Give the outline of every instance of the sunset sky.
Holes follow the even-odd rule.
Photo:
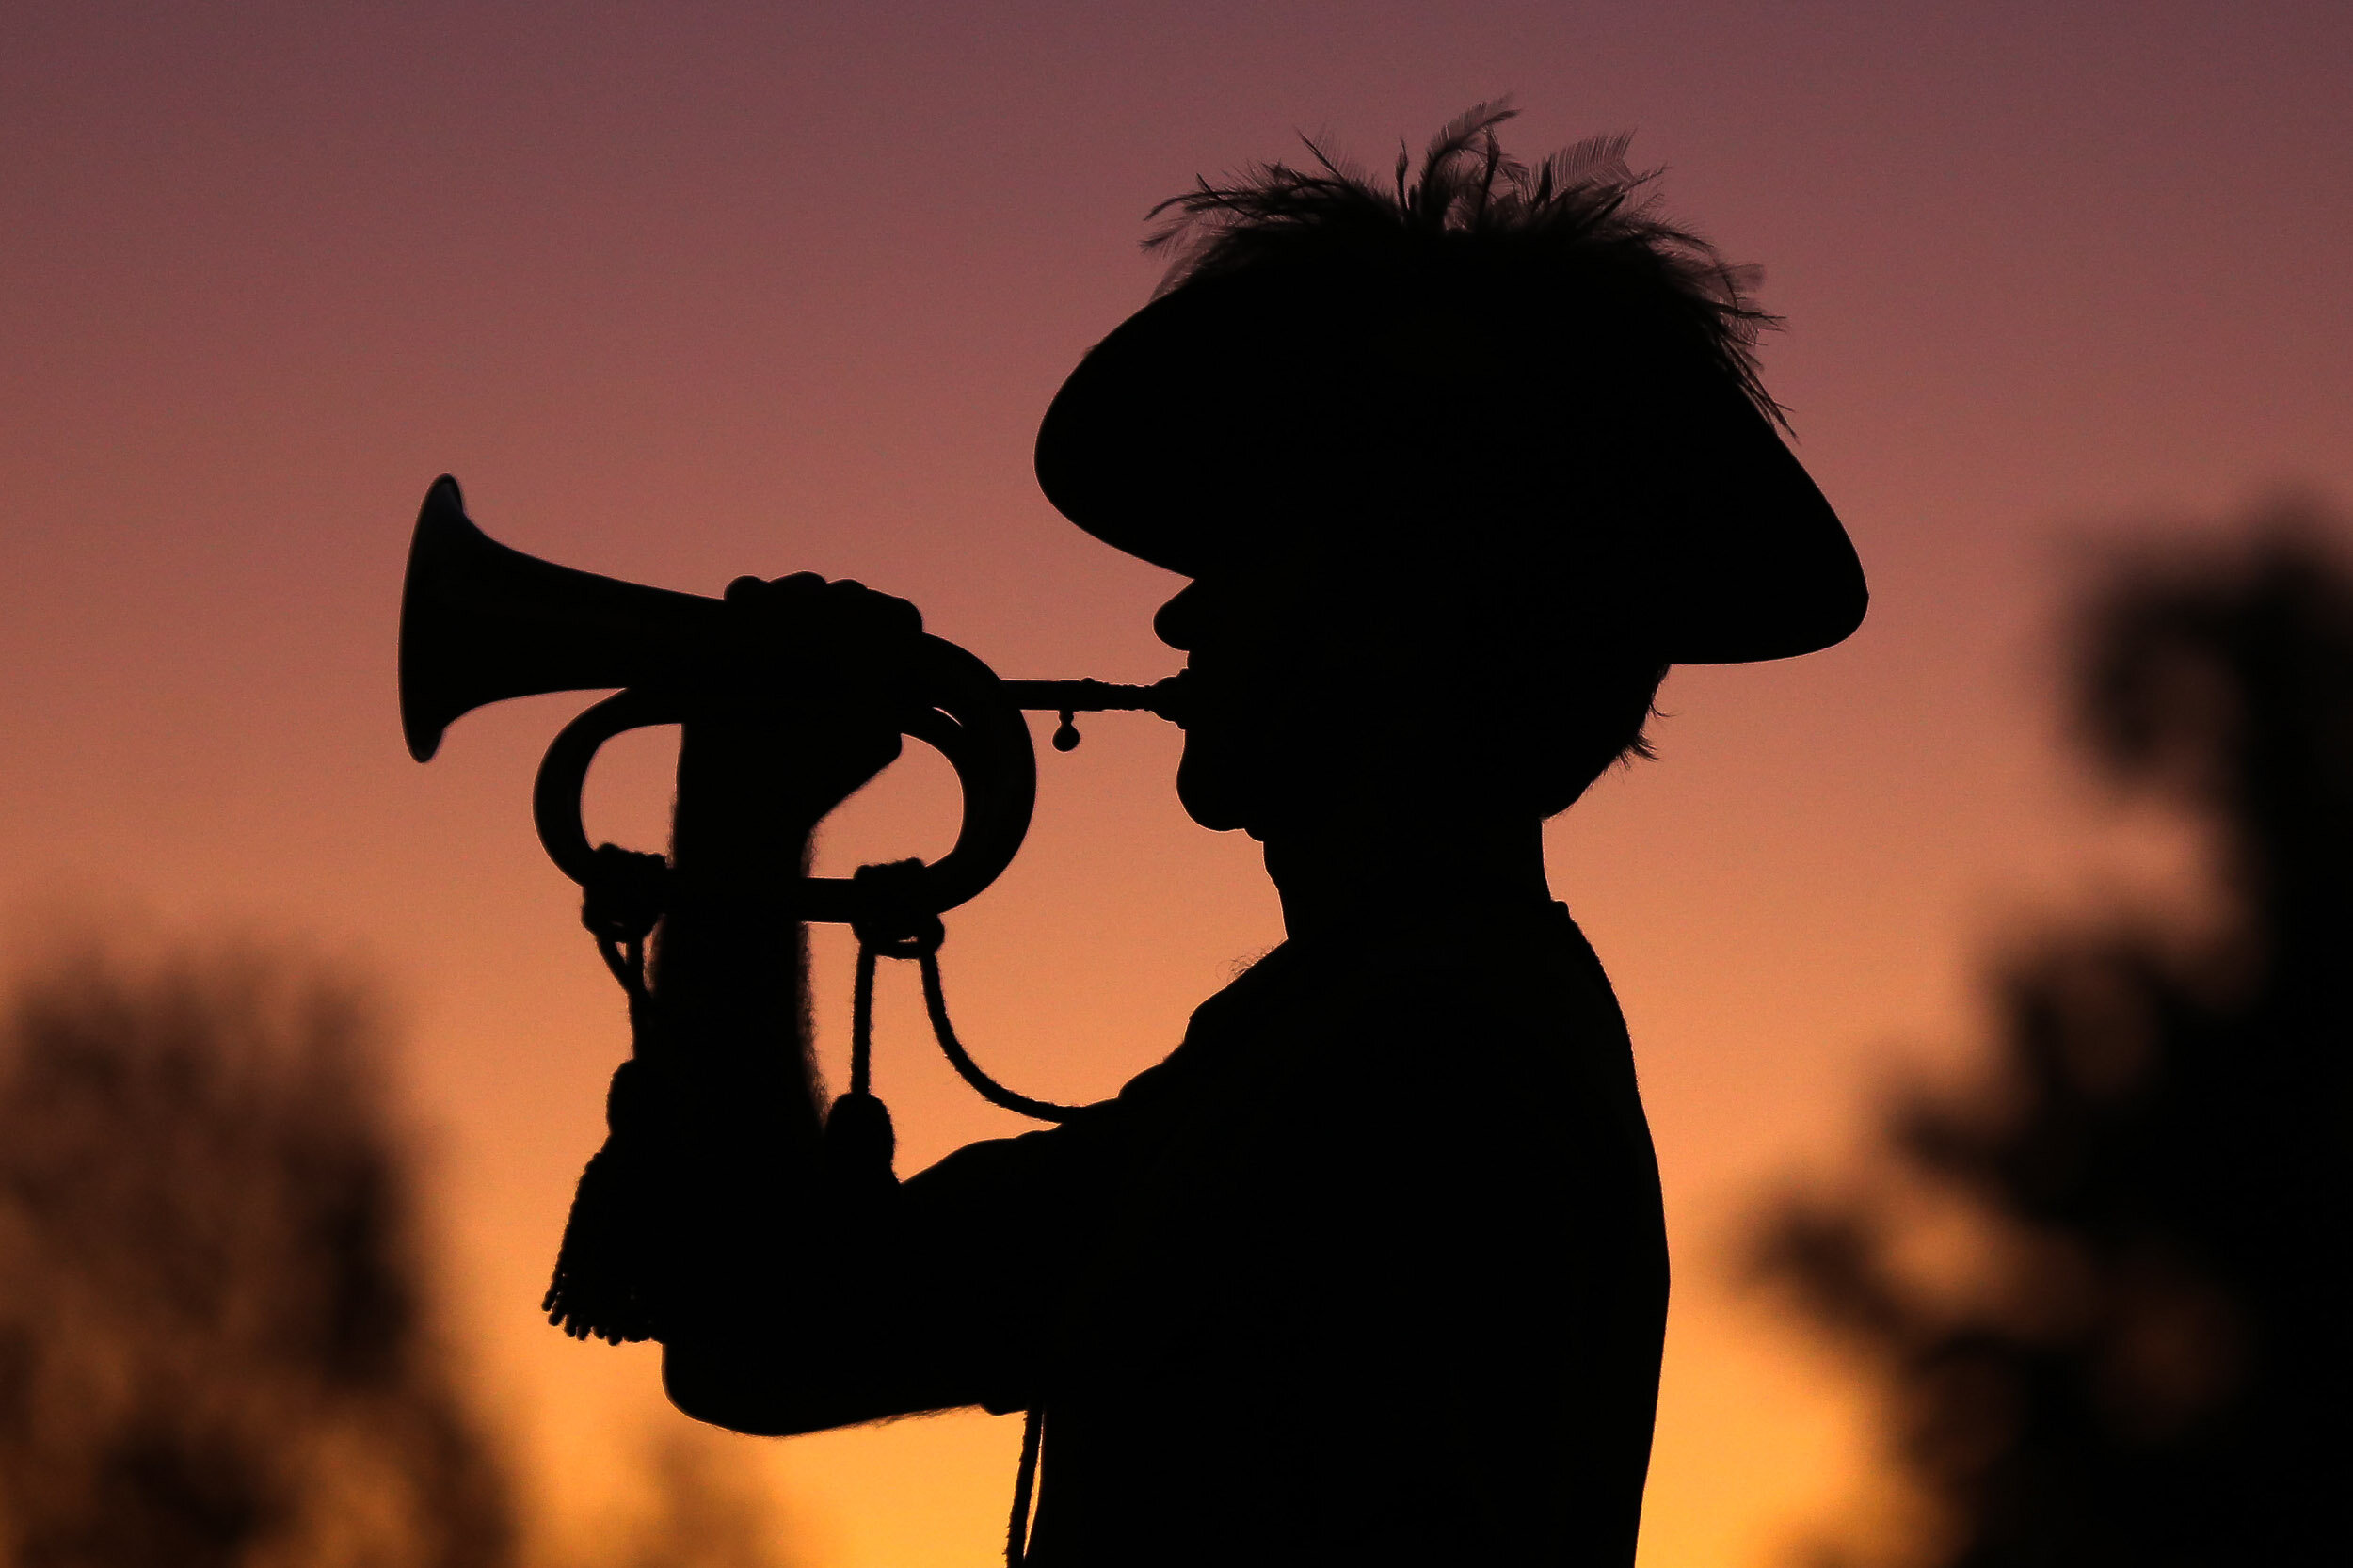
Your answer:
[[[1112,4],[128,6],[17,3],[0,24],[0,892],[20,954],[72,928],[292,936],[374,971],[398,1011],[453,1261],[454,1324],[553,1517],[593,1521],[662,1421],[653,1352],[571,1345],[533,1310],[626,1032],[619,1001],[528,821],[531,769],[579,698],[532,698],[460,720],[429,768],[405,756],[394,711],[395,616],[407,535],[428,481],[456,472],[477,521],[518,548],[610,574],[712,594],[741,572],[848,575],[900,595],[1004,675],[1150,680],[1177,667],[1147,622],[1180,580],[1099,546],[1053,514],[1030,473],[1035,422],[1070,365],[1152,290],[1142,216],[1160,198],[1316,135],[1378,167],[1477,100],[1513,94],[1515,152],[1626,129],[1676,214],[1765,273],[1766,372],[1873,581],[1871,618],[1839,649],[1785,664],[1675,672],[1655,761],[1611,776],[1549,832],[1551,875],[1618,982],[1660,1149],[1678,1279],[1643,1568],[1763,1568],[1808,1526],[1871,1497],[1869,1433],[1833,1365],[1728,1282],[1742,1217],[1765,1182],[1843,1158],[1890,1074],[1964,1062],[1979,967],[2023,919],[2174,894],[2189,865],[2182,845],[2075,780],[2056,713],[2057,613],[2100,541],[2208,528],[2285,486],[2353,499],[2353,7],[2300,4]],[[1074,755],[1041,750],[1038,821],[1015,868],[949,922],[946,986],[974,1052],[1020,1090],[1063,1100],[1103,1096],[1172,1047],[1191,1008],[1282,934],[1251,843],[1186,822],[1170,788],[1178,735],[1146,715],[1099,716]],[[1000,1541],[1019,1424],[972,1414],[766,1446],[761,1459],[804,1552],[827,1568],[985,1563]],[[907,1169],[1018,1124],[956,1084],[923,1033],[912,974],[885,974],[877,1057]],[[823,845],[826,869],[945,849],[955,808],[945,764],[913,758],[843,812]],[[591,832],[652,848],[665,827],[667,736],[618,744],[592,784]],[[840,1079],[851,984],[847,937],[819,936],[821,1047]]]

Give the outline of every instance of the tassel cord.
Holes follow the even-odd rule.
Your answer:
[[[1039,1464],[1044,1412],[1033,1406],[1025,1413],[1023,1438],[1005,1548],[1006,1568],[1022,1568],[1027,1558],[1032,1513],[1032,1500]]]
[[[947,1010],[936,949],[918,954],[927,1015],[942,1052],[965,1081],[984,1098],[1005,1110],[1041,1121],[1063,1123],[1075,1118],[1083,1108],[1040,1100],[1020,1094],[998,1082],[977,1064],[955,1033]]]
[[[647,980],[647,941],[666,903],[668,867],[662,856],[636,854],[600,845],[584,892],[582,921],[594,937],[600,958],[627,996],[632,1055],[616,1073],[607,1099],[608,1138],[583,1172],[541,1308],[568,1336],[621,1343],[650,1338],[658,1330],[650,1292],[649,1237],[656,1222],[649,1202],[655,1177],[649,1170],[648,1085],[645,1080],[660,1032]]]
[[[904,900],[906,863],[901,865],[861,868],[855,880],[871,895],[868,907],[855,926],[859,945],[853,1001],[851,1095],[870,1095],[873,984],[879,957],[912,959],[919,964],[927,1017],[943,1054],[966,1083],[993,1105],[1036,1120],[1064,1124],[1075,1118],[1082,1108],[1035,1099],[1003,1086],[980,1067],[956,1034],[947,1008],[937,955],[946,933],[937,915]],[[1022,1445],[1004,1545],[1007,1568],[1023,1568],[1028,1556],[1042,1444],[1044,1411],[1035,1405],[1025,1412]]]
[[[623,1342],[655,1336],[659,1328],[644,1289],[651,1211],[639,1212],[650,1176],[642,1132],[629,1133],[644,1117],[621,1114],[660,1033],[647,976],[647,940],[664,908],[668,868],[659,856],[631,856],[608,845],[599,850],[597,873],[586,888],[582,919],[595,937],[600,958],[626,994],[632,1031],[632,1060],[617,1073],[608,1110],[612,1135],[584,1173],[542,1309],[570,1336]],[[914,959],[920,967],[926,1015],[941,1051],[967,1084],[993,1105],[1036,1120],[1063,1124],[1082,1109],[1036,1099],[1004,1087],[980,1067],[956,1034],[947,1008],[937,958],[945,929],[936,915],[907,900],[909,863],[898,866],[861,868],[856,880],[869,893],[868,908],[855,924],[858,948],[853,1000],[851,1072],[847,1098],[868,1101],[880,1123],[880,1144],[867,1153],[889,1182],[888,1117],[871,1093],[873,990],[879,957]],[[1023,1440],[1004,1551],[1008,1568],[1023,1568],[1028,1555],[1042,1444],[1043,1410],[1025,1411]]]
[[[849,1094],[866,1095],[871,1093],[871,1077],[872,999],[877,956],[873,948],[861,941],[857,954],[853,1002],[851,1069]]]
[[[920,861],[862,866],[852,879],[864,897],[864,906],[852,925],[860,948],[853,1009],[852,1093],[866,1093],[871,1065],[872,996],[876,958],[915,959],[920,968],[926,1014],[942,1052],[967,1084],[995,1106],[1038,1120],[1059,1124],[1075,1118],[1082,1108],[1035,1099],[1004,1087],[980,1067],[955,1034],[945,1000],[936,955],[946,935],[938,914],[919,903],[911,873],[922,870]]]

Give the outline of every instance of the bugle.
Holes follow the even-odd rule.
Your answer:
[[[457,482],[445,474],[430,487],[416,522],[404,588],[399,648],[400,710],[408,750],[420,762],[433,758],[450,723],[476,707],[507,698],[565,690],[620,688],[567,726],[549,749],[534,792],[535,820],[549,856],[574,880],[585,883],[593,857],[580,821],[580,789],[599,746],[629,728],[682,721],[701,690],[721,680],[740,680],[749,658],[747,619],[726,600],[650,587],[556,565],[498,543],[468,518]],[[1111,711],[1148,712],[1181,725],[1182,676],[1142,686],[1089,680],[1001,680],[974,655],[946,640],[925,634],[915,645],[907,692],[891,717],[903,733],[936,747],[957,771],[966,807],[954,849],[925,870],[923,902],[936,913],[964,903],[993,882],[1018,851],[1034,806],[1035,759],[1022,710],[1057,713],[1052,745],[1063,752],[1078,744],[1076,713]],[[799,919],[849,920],[856,902],[846,879],[805,878],[795,902]]]

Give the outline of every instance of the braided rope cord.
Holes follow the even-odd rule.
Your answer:
[[[1036,1120],[1063,1124],[1079,1114],[1080,1108],[1036,1099],[1003,1086],[981,1068],[955,1033],[947,1007],[937,957],[946,932],[938,915],[910,902],[904,894],[912,889],[910,872],[920,861],[861,867],[854,879],[866,897],[860,919],[853,924],[860,945],[853,1000],[851,1095],[871,1095],[872,991],[878,957],[911,959],[919,963],[927,1016],[942,1052],[965,1082],[993,1105]],[[1027,1558],[1042,1443],[1043,1410],[1033,1404],[1024,1415],[1023,1440],[1006,1536],[1005,1558],[1008,1568],[1021,1568]]]
[[[649,1304],[632,1278],[629,1219],[646,1173],[630,1168],[640,1148],[632,1089],[658,1040],[657,1009],[647,981],[647,941],[664,910],[669,867],[663,856],[630,853],[609,844],[598,848],[593,873],[584,888],[583,922],[596,939],[600,955],[628,997],[632,1055],[616,1073],[607,1110],[612,1135],[584,1176],[542,1308],[568,1336],[620,1342],[648,1338],[658,1331]],[[1033,1119],[1061,1124],[1074,1118],[1081,1108],[1036,1099],[1005,1087],[982,1069],[957,1036],[948,1012],[937,957],[946,932],[938,915],[916,902],[918,861],[861,867],[854,879],[863,897],[854,928],[858,943],[853,1002],[850,1085],[841,1101],[867,1101],[881,1119],[883,1144],[872,1156],[885,1183],[890,1181],[888,1115],[872,1093],[873,987],[880,957],[918,962],[927,1017],[942,1052],[964,1081],[993,1105]],[[1034,1406],[1025,1412],[1023,1439],[1006,1540],[1007,1568],[1022,1568],[1028,1553],[1042,1440],[1043,1410]]]

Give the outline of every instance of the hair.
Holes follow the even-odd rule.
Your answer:
[[[1786,428],[1785,410],[1764,390],[1755,352],[1760,334],[1782,324],[1753,302],[1758,269],[1731,264],[1699,234],[1660,216],[1657,169],[1636,172],[1626,162],[1630,136],[1591,137],[1529,164],[1505,152],[1497,131],[1518,111],[1502,101],[1478,104],[1445,126],[1427,145],[1417,169],[1402,142],[1389,181],[1381,184],[1305,135],[1305,163],[1265,162],[1158,203],[1143,248],[1170,259],[1156,296],[1266,268],[1294,265],[1401,269],[1462,311],[1521,312],[1494,326],[1541,342],[1560,317],[1601,306],[1609,331],[1644,353],[1667,353],[1734,390],[1769,422]],[[1653,754],[1643,733],[1668,666],[1632,628],[1592,628],[1603,605],[1566,617],[1528,598],[1526,582],[1505,589],[1522,614],[1495,616],[1488,605],[1461,605],[1466,651],[1499,680],[1479,682],[1497,694],[1483,721],[1515,732],[1506,761],[1528,803],[1544,817],[1565,809],[1615,763]],[[1474,457],[1479,484],[1504,488],[1533,484],[1518,430],[1489,417]],[[1608,504],[1639,493],[1640,479],[1590,463],[1581,477]],[[1497,641],[1498,619],[1525,630]],[[1529,724],[1531,712],[1550,713],[1553,723]]]
[[[1671,666],[1648,655],[1597,658],[1576,672],[1574,696],[1561,721],[1530,736],[1518,771],[1531,792],[1530,807],[1546,819],[1569,808],[1611,767],[1657,756],[1646,731],[1648,721],[1658,713],[1656,697]]]
[[[1156,204],[1143,248],[1171,259],[1155,296],[1193,283],[1286,263],[1325,260],[1461,261],[1472,269],[1524,269],[1565,294],[1600,293],[1639,318],[1643,328],[1697,354],[1704,366],[1734,384],[1767,419],[1786,427],[1785,411],[1763,387],[1754,350],[1761,333],[1783,324],[1753,302],[1760,269],[1730,263],[1705,238],[1659,215],[1658,169],[1635,172],[1626,162],[1631,135],[1591,137],[1528,165],[1503,151],[1497,129],[1518,114],[1506,99],[1476,105],[1446,125],[1427,145],[1417,172],[1401,141],[1390,183],[1381,184],[1305,135],[1306,168],[1275,161],[1253,165],[1223,184],[1200,178],[1193,189]]]

